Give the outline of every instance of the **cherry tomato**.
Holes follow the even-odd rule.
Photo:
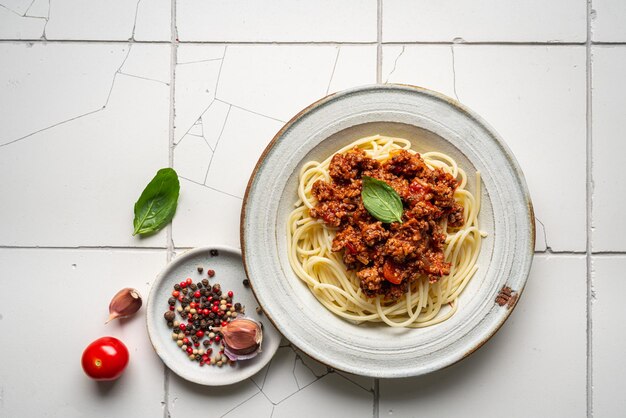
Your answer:
[[[399,284],[403,281],[398,266],[388,259],[383,266],[383,275],[386,280],[394,284]]]
[[[129,359],[129,352],[126,346],[117,338],[107,336],[98,339],[92,342],[84,351],[82,357],[82,366],[85,373],[90,377],[96,380],[113,380],[118,378],[127,366]]]

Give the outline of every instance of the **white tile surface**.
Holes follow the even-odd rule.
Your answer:
[[[385,46],[383,53],[383,80],[413,84],[437,90],[457,99],[478,113],[499,133],[510,148],[523,169],[532,197],[536,216],[545,228],[547,246],[557,251],[584,251],[586,235],[585,183],[586,173],[586,108],[585,47],[529,46],[413,46]],[[568,193],[556,193],[564,184],[568,184]]]
[[[314,2],[303,0],[281,0],[269,2],[260,2],[252,0],[238,0],[225,2],[216,0],[177,0],[177,26],[180,39],[186,41],[192,40],[217,41],[328,41],[345,42],[365,41],[376,42],[377,0],[353,0],[341,1],[323,0]]]
[[[373,393],[369,392],[347,380],[337,373],[330,373],[302,389],[279,404],[275,406],[272,418],[300,417],[304,418],[329,417],[339,417],[354,418],[371,416],[373,411]]]
[[[292,116],[312,102],[326,95],[332,80],[333,71],[337,57],[337,47],[331,46],[228,46],[217,91],[217,97],[224,101],[261,114],[283,121],[289,120]],[[372,60],[352,63],[356,66],[363,66],[371,74],[376,62]],[[372,49],[372,59],[376,51]]]
[[[174,247],[184,248],[215,243],[238,247],[241,198],[250,171],[263,148],[283,122],[310,103],[328,93],[377,81],[377,0],[320,1],[176,0],[177,22],[173,22],[171,0],[0,0],[0,39],[20,40],[0,44],[0,246],[94,246],[90,249],[0,249],[3,288],[0,301],[0,333],[29,340],[17,323],[43,323],[36,337],[47,340],[45,362],[37,345],[0,344],[2,358],[29,360],[0,362],[0,416],[106,417],[127,415],[130,407],[137,416],[280,417],[322,416],[365,417],[374,415],[374,379],[334,372],[285,342],[273,364],[242,384],[221,388],[202,388],[170,374],[165,385],[162,365],[149,346],[140,317],[123,324],[102,325],[109,297],[121,286],[132,285],[147,293],[151,281],[165,263],[165,250],[110,250],[105,247],[163,247],[168,244],[166,231],[144,240],[131,237],[132,206],[148,180],[171,159],[181,175],[181,196],[172,229]],[[484,117],[509,144],[526,173],[537,215],[537,250],[584,251],[586,238],[585,188],[586,46],[505,45],[512,42],[585,43],[587,32],[586,0],[442,2],[382,0],[382,30],[383,44],[381,81],[420,84],[458,99]],[[510,320],[488,345],[458,365],[422,378],[381,382],[380,416],[581,416],[586,414],[586,299],[584,255],[538,255],[526,293]],[[624,182],[621,134],[626,94],[622,81],[626,66],[626,46],[594,46],[593,51],[593,251],[626,251],[620,208],[626,205],[620,187]],[[625,316],[619,298],[626,255],[593,257],[593,416],[619,416],[626,407],[619,391],[620,362],[626,343],[618,321]],[[112,384],[97,385],[85,379],[77,363],[85,344],[106,332],[123,338],[131,349],[131,364],[123,378]],[[592,0],[592,39],[597,42],[626,42],[626,7],[622,0]],[[43,293],[33,310],[23,309],[25,299],[7,287],[28,265]],[[76,305],[58,304],[67,289],[96,298],[78,322],[67,310]],[[170,86],[170,53],[176,51],[175,86]],[[454,42],[454,45],[403,45],[398,42]],[[181,43],[170,45],[172,22]],[[466,42],[494,42],[498,46],[462,45]],[[170,127],[170,104],[175,108],[174,127]],[[68,323],[68,332],[58,334],[60,322]],[[164,404],[164,386],[169,386],[168,403]],[[169,149],[170,133],[176,146]]]
[[[534,260],[531,275],[518,305],[500,331],[484,346],[468,358],[453,366],[423,377],[380,381],[380,416],[418,417],[425,416],[464,417],[469,415],[484,417],[585,417],[586,369],[586,281],[584,256],[553,256],[537,255]]]
[[[135,317],[103,325],[108,316],[108,304],[117,291],[125,287],[136,287],[145,298],[148,294],[150,285],[166,261],[165,251],[144,251],[42,250],[34,249],[18,250],[0,249],[0,260],[5,291],[0,293],[0,333],[11,338],[12,344],[4,337],[0,350],[4,359],[0,364],[0,417],[42,417],[128,416],[131,410],[134,416],[161,416],[163,412],[163,365],[150,344],[145,326],[144,307]],[[130,358],[129,365],[120,379],[114,382],[98,383],[85,376],[80,365],[83,350],[94,340],[109,335],[121,339],[129,350]],[[7,291],[9,280],[24,287]],[[24,275],[26,271],[37,273]]]
[[[383,5],[383,42],[429,41],[451,41],[456,38],[467,41],[549,42],[582,42],[586,41],[587,3],[583,0],[556,0],[548,2],[537,0],[520,2],[513,0],[486,0],[475,2],[444,0],[429,2],[416,2],[409,0],[384,0]]]
[[[4,74],[2,112],[12,123],[2,124],[4,143],[40,130],[36,133],[0,148],[0,193],[3,197],[0,207],[0,241],[1,245],[41,246],[165,246],[165,233],[158,234],[146,239],[132,237],[133,206],[145,186],[158,169],[168,165],[169,87],[161,82],[128,76],[117,72],[129,50],[127,45],[79,45],[39,44],[28,49],[25,45],[1,45],[16,58],[0,69]],[[152,67],[162,62],[158,55],[169,55],[169,46],[152,47],[153,53],[134,66],[133,72],[138,75],[151,75],[154,71]],[[77,63],[65,59],[72,55],[81,55]],[[140,51],[144,45],[134,45],[130,54]]]
[[[265,45],[180,45],[176,55],[183,63],[176,66],[176,104],[174,164],[181,176],[188,180],[183,182],[179,210],[184,216],[177,216],[173,223],[173,238],[176,245],[182,247],[207,244],[207,240],[239,246],[239,211],[249,176],[264,148],[288,119],[310,103],[336,90],[376,82],[376,50],[375,46]]]
[[[593,47],[593,86],[592,105],[593,112],[592,135],[593,176],[592,245],[594,251],[626,251],[626,240],[623,236],[626,232],[626,221],[623,214],[623,209],[626,204],[626,196],[620,192],[626,179],[626,174],[623,169],[626,146],[623,140],[623,122],[626,115],[626,85],[622,82],[626,69],[626,47]]]
[[[228,245],[236,248],[240,247],[239,234],[239,222],[242,200],[237,197],[228,195],[223,192],[208,188],[206,185],[197,184],[181,178],[181,187],[177,213],[173,220],[172,232],[174,244],[178,247],[185,247],[204,246],[212,244],[219,244]]]
[[[49,18],[45,33],[48,40],[58,39],[67,40],[73,39],[84,40],[127,40],[133,38],[139,40],[170,41],[170,2],[165,0],[140,0],[136,1],[118,0],[95,0],[91,1],[71,0],[51,1]]]
[[[171,9],[172,5],[170,0],[139,0],[137,9],[133,35],[134,39],[140,41],[169,41],[171,38]]]
[[[592,37],[593,41],[611,42],[622,42],[626,41],[626,27],[624,23],[626,20],[626,2],[619,0],[593,0],[592,5],[594,11],[592,15]]]
[[[593,384],[594,388],[593,405],[594,417],[609,417],[618,416],[626,410],[626,399],[623,395],[623,386],[618,382],[623,382],[626,377],[626,372],[623,366],[623,354],[626,350],[626,333],[623,326],[623,319],[626,315],[626,307],[623,302],[622,296],[626,290],[626,283],[623,272],[626,267],[626,256],[597,256],[592,258],[593,268],[592,279],[594,296],[592,300],[593,360]]]
[[[39,39],[43,36],[46,19],[44,18],[32,16],[29,14],[20,13],[5,6],[0,5],[0,39]]]

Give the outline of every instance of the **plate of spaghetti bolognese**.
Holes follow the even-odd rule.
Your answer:
[[[279,131],[261,156],[248,183],[241,216],[241,240],[245,268],[257,300],[278,330],[290,341],[312,357],[332,367],[353,373],[376,377],[404,377],[428,373],[461,360],[482,345],[502,326],[522,293],[532,261],[535,235],[532,205],[522,171],[504,141],[473,111],[444,95],[417,87],[400,85],[376,85],[357,88],[329,95],[301,111]]]

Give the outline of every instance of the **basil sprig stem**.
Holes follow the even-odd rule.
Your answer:
[[[361,195],[364,207],[373,217],[384,223],[398,222],[402,222],[403,205],[400,197],[396,191],[385,182],[368,176],[362,176],[362,190]]]

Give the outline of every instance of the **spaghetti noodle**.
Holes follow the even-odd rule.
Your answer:
[[[319,180],[329,182],[331,178],[329,171],[332,156],[321,162],[311,161],[305,163],[300,172],[298,190],[299,199],[288,218],[288,255],[290,263],[296,274],[309,288],[318,301],[333,313],[345,319],[358,323],[369,322],[378,323],[382,322],[393,327],[425,327],[439,323],[451,317],[458,308],[458,297],[478,268],[476,264],[480,249],[481,239],[485,234],[478,228],[478,214],[480,207],[480,175],[476,172],[476,186],[475,195],[466,190],[467,178],[465,173],[450,156],[439,152],[428,152],[420,155],[428,169],[440,169],[452,176],[459,183],[454,192],[454,199],[462,208],[462,226],[449,226],[445,219],[440,226],[445,235],[443,254],[450,266],[449,273],[434,281],[425,275],[406,282],[404,294],[401,298],[390,299],[380,295],[367,294],[361,287],[361,282],[354,269],[348,269],[340,253],[331,249],[337,229],[311,216],[310,211],[319,203],[312,192],[314,184]],[[408,140],[377,135],[357,140],[339,150],[336,154],[342,154],[357,148],[374,160],[383,163],[402,150],[415,154]]]

